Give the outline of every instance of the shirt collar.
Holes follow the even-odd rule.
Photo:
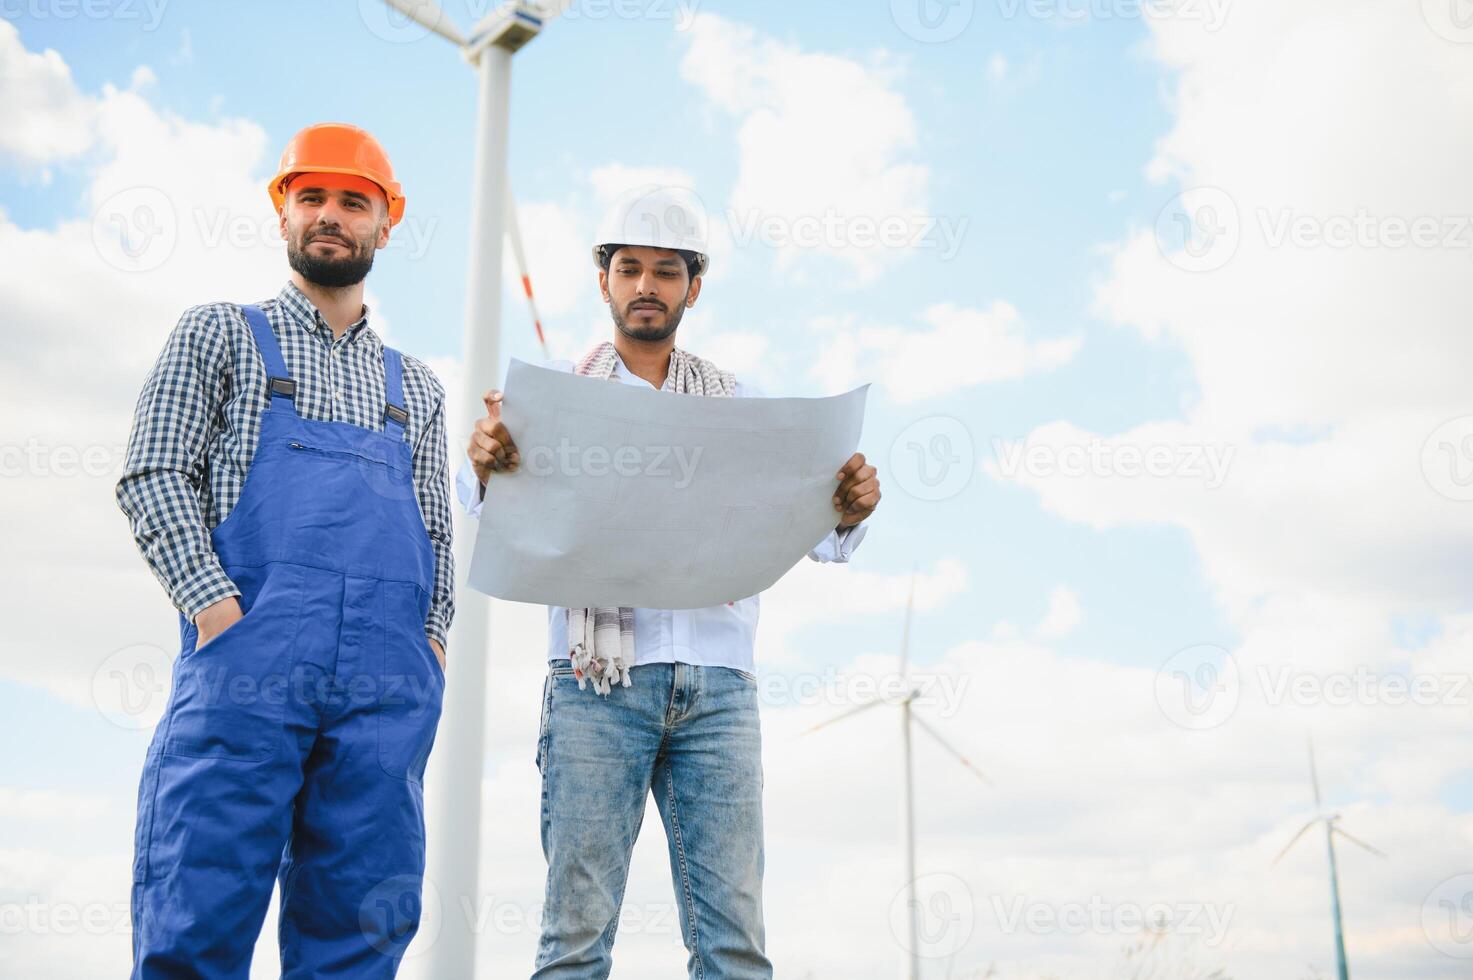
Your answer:
[[[622,383],[639,385],[658,390],[659,388],[630,370],[622,359],[621,355],[616,350],[614,363],[611,375],[620,379]]]
[[[310,333],[316,333],[321,327],[323,337],[329,344],[333,342],[331,329],[322,318],[320,312],[293,281],[289,280],[277,296],[281,306],[297,324]],[[350,344],[362,339],[376,345],[378,341],[376,334],[367,326],[370,309],[364,304],[362,316],[345,330],[345,337]]]

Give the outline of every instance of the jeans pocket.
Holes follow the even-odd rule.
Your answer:
[[[554,674],[551,670],[545,678],[543,692],[536,752],[534,761],[537,768],[541,773],[544,760],[548,735],[551,693]]]

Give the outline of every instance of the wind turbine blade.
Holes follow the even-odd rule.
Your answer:
[[[947,742],[941,734],[922,718],[912,712],[911,720],[931,737],[964,766],[978,777],[985,784],[992,785],[992,780],[961,753]]]
[[[1277,865],[1282,859],[1293,847],[1315,824],[1319,822],[1318,817],[1308,822],[1304,826],[1279,853],[1271,864],[1271,867]]]
[[[1316,814],[1320,812],[1322,808],[1320,786],[1317,773],[1312,736],[1311,736],[1308,743],[1309,755]]]
[[[902,678],[907,677],[908,665],[908,655],[915,586],[916,570],[913,568],[909,589],[903,626],[900,655],[900,673]]]
[[[1360,847],[1380,857],[1385,858],[1389,857],[1385,853],[1363,841],[1344,831],[1336,825],[1332,825],[1332,832],[1341,836]]]
[[[508,190],[506,205],[506,229],[526,297],[529,305],[537,337],[545,360],[551,360],[547,346],[534,295],[521,240],[514,199]]]
[[[830,725],[876,706],[886,702],[876,699],[846,711],[827,720],[819,723],[800,733],[800,736],[807,735]]]
[[[387,4],[433,32],[460,46],[465,45],[465,39],[457,29],[435,0],[384,0]]]

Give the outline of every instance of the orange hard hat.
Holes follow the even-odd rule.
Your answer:
[[[279,211],[284,207],[287,183],[297,174],[314,173],[355,175],[371,181],[382,189],[387,199],[390,222],[395,225],[403,216],[405,201],[400,184],[394,179],[391,164],[381,144],[365,130],[346,123],[320,123],[304,128],[293,137],[282,154],[279,171],[268,187],[275,208]]]

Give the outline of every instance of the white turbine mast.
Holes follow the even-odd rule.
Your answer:
[[[1315,816],[1304,825],[1274,859],[1271,866],[1276,866],[1301,838],[1317,824],[1324,824],[1330,875],[1331,907],[1334,935],[1334,947],[1338,980],[1348,980],[1349,974],[1344,944],[1342,915],[1335,844],[1335,837],[1338,836],[1382,858],[1387,857],[1383,852],[1353,836],[1339,827],[1340,813],[1326,814],[1323,808],[1312,739],[1309,743],[1309,755],[1315,810]]]
[[[545,24],[564,10],[572,0],[533,3],[517,0],[500,4],[464,34],[434,0],[385,0],[388,6],[455,45],[479,77],[472,194],[466,308],[463,332],[463,388],[459,408],[448,413],[451,431],[467,431],[484,412],[480,389],[499,380],[503,239],[516,228],[507,177],[509,106],[512,55],[538,36]],[[425,972],[433,978],[474,977],[476,954],[475,913],[480,901],[479,875],[485,728],[486,663],[490,658],[489,630],[490,604],[486,596],[462,586],[457,592],[457,613],[450,638],[447,665],[453,676],[448,684],[428,785],[428,885],[438,895],[441,911]],[[456,567],[469,568],[476,530],[474,522],[460,514],[455,535]],[[530,301],[530,286],[519,240],[513,243]]]
[[[913,704],[922,691],[909,683],[909,646],[916,576],[913,571],[908,594],[899,657],[901,675],[905,680],[905,694],[895,701],[876,698],[845,711],[804,731],[805,736],[882,704],[894,704],[900,708],[902,754],[900,834],[905,876],[904,888],[908,935],[907,954],[902,973],[905,980],[919,980],[920,959],[918,918],[919,906],[915,893],[916,863],[914,784],[912,749],[912,725],[924,731],[963,766],[983,782],[990,784],[988,777],[963,754],[954,747],[930,724],[914,713]]]

